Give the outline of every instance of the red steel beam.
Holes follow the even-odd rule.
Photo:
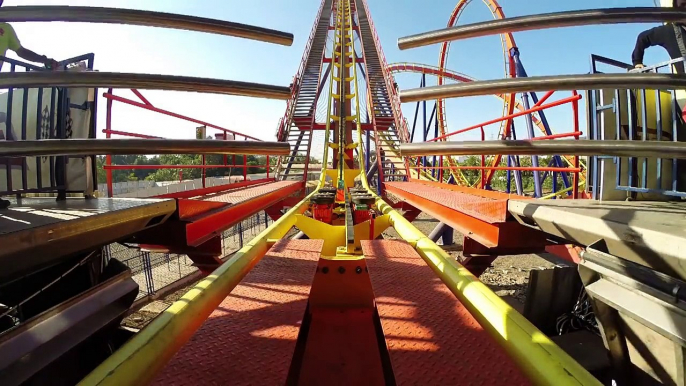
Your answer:
[[[406,201],[413,206],[426,213],[436,219],[447,224],[461,233],[470,237],[487,247],[493,248],[498,246],[500,229],[496,224],[491,224],[455,210],[449,208],[418,195],[413,194],[401,189],[397,188],[391,184],[384,184],[386,191]]]
[[[292,184],[265,194],[228,207],[227,208],[202,217],[186,225],[186,241],[189,246],[196,246],[206,241],[232,226],[240,222],[244,219],[281,201],[293,194],[298,192],[303,188],[303,184]]]
[[[114,130],[109,130],[106,129],[102,130],[103,133],[111,135],[111,134],[125,136],[138,138],[149,139],[163,139],[163,137],[152,136],[148,135]]]
[[[490,223],[430,200],[426,198],[395,187],[394,184],[385,184],[386,191],[404,200],[421,211],[445,223],[465,236],[492,250],[496,254],[500,251],[508,251],[500,254],[509,254],[513,251],[520,253],[531,253],[542,250],[546,243],[546,238],[544,233],[522,225],[513,220],[499,223]],[[496,192],[480,191],[478,196],[502,199],[509,197],[518,197],[514,195],[500,194]],[[454,189],[457,191],[466,192],[470,189],[479,191],[478,189],[459,187],[468,190]]]
[[[217,193],[229,190],[241,188],[266,183],[273,182],[274,178],[268,178],[252,181],[243,181],[235,183],[215,186],[201,189],[195,189],[187,191],[172,193],[156,196],[154,198],[168,198],[187,199],[187,198],[203,196]]]
[[[141,101],[147,105],[152,107],[153,106],[142,94],[139,90],[135,89],[131,89],[131,90]]]
[[[563,138],[574,137],[578,139],[579,136],[583,135],[583,132],[578,131],[574,131],[574,132],[555,134],[538,137],[534,137],[532,140],[536,141],[537,140],[547,140]]]

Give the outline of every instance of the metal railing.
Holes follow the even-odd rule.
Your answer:
[[[152,296],[160,292],[164,292],[164,288],[171,285],[188,276],[198,272],[198,268],[194,266],[192,261],[186,255],[163,253],[153,253],[119,244],[112,244],[104,247],[104,254],[107,259],[115,259],[125,264],[132,272],[133,279],[138,283],[140,289],[136,299]],[[245,241],[267,228],[270,222],[269,216],[264,212],[260,212],[228,229],[222,233],[222,257],[226,258],[244,246]]]
[[[213,124],[156,107],[137,89],[130,89],[141,101],[132,100],[115,94],[111,88],[102,96],[107,99],[106,112],[106,127],[103,131],[108,139],[113,135],[128,137],[150,139],[161,139],[161,137],[152,136],[144,134],[112,129],[113,107],[114,102],[118,102],[160,114],[201,125],[202,130],[212,129],[220,132],[216,139],[229,140],[230,138],[257,141],[263,141],[258,138],[248,135]],[[229,169],[229,174],[233,175],[233,169],[242,169],[243,180],[247,180],[248,168],[265,168],[268,179],[272,168],[269,154],[266,155],[265,165],[248,165],[246,155],[242,156],[242,162],[237,164],[235,153],[230,163],[227,156],[223,156],[223,165],[207,165],[205,155],[201,155],[201,165],[114,165],[111,154],[106,156],[103,168],[106,172],[107,196],[113,198],[113,170],[123,170],[146,169],[150,170],[163,169],[178,169],[179,175],[179,180],[183,180],[183,170],[194,169],[202,169],[201,177],[204,188],[207,173],[205,169],[216,168]]]
[[[498,19],[491,21],[470,24],[416,34],[398,39],[398,47],[404,50],[443,42],[498,34],[549,28],[604,24],[658,22],[682,22],[686,17],[686,11],[676,8],[642,7],[634,7],[630,8],[613,8],[578,10],[544,14],[540,14]]]
[[[654,193],[669,196],[686,197],[686,192],[679,180],[683,167],[676,157],[670,158],[668,148],[685,139],[678,135],[684,131],[684,122],[680,115],[681,109],[677,101],[677,93],[674,88],[662,91],[653,86],[630,89],[622,88],[608,88],[588,91],[588,118],[589,138],[595,140],[605,140],[609,139],[648,142],[661,141],[658,146],[661,150],[652,161],[644,157],[610,157],[615,165],[615,189],[635,193]],[[601,73],[601,65],[609,71],[615,71],[647,74],[670,70],[672,66],[683,64],[684,57],[639,69],[635,69],[629,64],[596,55],[591,55],[591,73]],[[590,179],[589,188],[594,199],[602,198],[600,193],[603,170],[602,162],[609,157],[595,156],[590,159]],[[610,128],[604,118],[605,114],[612,114]],[[662,182],[668,178],[667,186]],[[607,137],[611,130],[613,136]],[[669,116],[664,116],[667,109]],[[672,129],[670,134],[666,129]],[[636,153],[630,155],[640,156]]]
[[[221,20],[177,14],[129,9],[97,7],[63,6],[20,6],[18,7],[3,7],[0,11],[0,19],[4,22],[55,22],[53,21],[123,24],[186,30],[237,37],[284,45],[291,45],[293,41],[293,34],[265,28]]]

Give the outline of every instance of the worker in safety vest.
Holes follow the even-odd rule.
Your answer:
[[[685,41],[686,29],[686,25],[681,23],[669,23],[662,26],[656,27],[643,32],[638,36],[634,50],[632,54],[632,62],[635,68],[644,68],[643,61],[645,49],[655,46],[661,46],[666,50],[672,59],[676,59],[686,57],[686,46]],[[673,0],[673,7],[686,9],[686,0]],[[677,73],[684,73],[684,65],[682,61],[674,65]]]
[[[5,56],[8,49],[13,51],[21,58],[31,62],[43,64],[46,68],[53,69],[57,69],[58,63],[54,60],[44,55],[40,55],[22,46],[12,26],[7,23],[0,23],[0,55]],[[2,6],[4,0],[0,0],[0,6]],[[0,61],[0,70],[4,62]]]
[[[13,51],[21,58],[31,62],[43,64],[46,68],[54,70],[58,68],[58,63],[54,60],[44,55],[40,55],[22,46],[12,26],[7,23],[0,23],[0,55],[5,56],[8,49]],[[0,112],[0,123],[5,123],[8,138],[1,138],[4,139],[10,139],[11,131],[11,125],[6,124],[6,115],[4,112]],[[9,201],[0,199],[0,209],[6,208],[9,204]],[[0,60],[0,69],[2,68],[3,62]],[[0,0],[0,6],[2,6],[4,0]]]

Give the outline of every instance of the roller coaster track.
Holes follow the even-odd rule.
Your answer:
[[[328,172],[338,172],[334,181],[344,181],[349,189],[347,172],[355,173],[362,186],[374,200],[374,206],[379,213],[378,221],[387,221],[387,225],[394,228],[407,247],[412,249],[440,279],[473,317],[514,360],[534,384],[597,384],[596,380],[582,367],[533,325],[460,264],[415,227],[371,188],[366,178],[365,155],[363,151],[358,152],[359,170],[346,169],[342,153],[363,143],[362,124],[360,114],[360,97],[373,86],[367,81],[367,90],[358,90],[358,57],[355,50],[353,7],[353,0],[338,0],[331,12],[336,21],[333,27],[335,39],[332,58],[339,57],[338,61],[331,60],[334,68],[326,97],[328,102],[321,178],[316,189],[236,253],[221,266],[195,285],[183,296],[127,342],[80,383],[84,385],[106,384],[119,385],[148,383],[198,330],[202,324],[272,247],[276,239],[283,239],[292,228],[316,220],[302,215],[308,209],[310,198],[319,192],[325,185]],[[347,245],[336,244],[336,261],[360,258],[350,249],[352,224],[348,193],[344,208],[346,219],[345,232]],[[329,148],[338,149],[338,171],[328,170]],[[343,134],[344,123],[352,123],[353,142]],[[341,129],[333,144],[329,141],[335,124]],[[357,11],[361,8],[368,14],[366,0],[357,0]],[[344,105],[355,103],[354,113]],[[227,335],[228,331],[220,331],[213,339],[218,335]],[[391,80],[385,72],[387,85]],[[354,84],[352,89],[345,84]],[[339,248],[345,251],[339,255]]]
[[[506,77],[516,77],[516,65],[510,53],[510,52],[517,47],[512,34],[509,33],[500,35]],[[459,0],[452,12],[447,23],[447,27],[451,27],[456,26],[461,15],[466,7],[473,0]],[[437,116],[440,134],[445,135],[447,131],[445,104],[444,99],[437,99]],[[447,64],[451,42],[447,41],[442,43],[439,54],[438,68],[445,72]],[[482,0],[492,13],[494,18],[499,19],[506,18],[501,7],[496,0]],[[510,115],[514,112],[516,94],[509,94],[504,98],[503,115]],[[507,120],[502,123],[499,137],[505,140],[508,136],[513,124],[513,120]],[[456,179],[466,185],[468,185],[466,179],[460,171],[451,167],[450,171]],[[453,166],[457,163],[450,157],[446,157],[447,166]],[[491,166],[496,166],[500,161],[501,156],[495,156]],[[487,172],[486,182],[490,181],[494,173],[492,170]],[[438,75],[438,85],[444,84],[444,76]]]

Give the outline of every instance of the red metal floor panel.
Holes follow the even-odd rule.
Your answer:
[[[487,222],[492,223],[496,223],[505,222],[508,214],[507,207],[508,198],[492,198],[458,192],[418,182],[386,182],[385,186],[401,190],[421,197],[444,206],[450,209],[456,210]]]
[[[531,384],[508,355],[487,333],[425,263],[413,248],[404,241],[392,240],[362,241],[362,248],[367,261],[379,313],[397,385],[527,385]]]
[[[226,192],[209,195],[198,198],[200,200],[204,201],[221,202],[231,204],[237,204],[244,201],[293,185],[302,184],[302,181],[280,181],[261,185],[244,189],[233,190],[229,192]]]
[[[211,315],[189,342],[179,351],[153,383],[159,385],[270,385],[285,384],[300,327],[305,311],[312,281],[323,244],[323,240],[281,240],[275,244],[265,256]]]

